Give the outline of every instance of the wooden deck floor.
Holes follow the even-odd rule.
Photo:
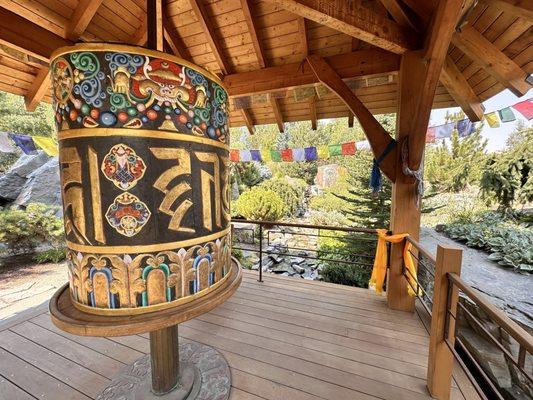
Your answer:
[[[387,308],[384,299],[366,290],[268,275],[258,284],[256,273],[246,272],[241,287],[231,299],[211,312],[179,326],[181,340],[194,340],[219,348],[231,365],[233,386],[231,396],[232,400],[255,399],[290,400],[333,399],[339,400],[372,399],[405,400],[430,398],[425,387],[428,335],[418,315],[392,311]],[[0,324],[0,400],[45,399],[56,400],[93,399],[126,364],[131,363],[149,350],[147,335],[112,338],[96,338],[72,336],[58,329],[51,323],[45,304]],[[452,398],[458,400],[478,399],[466,379],[457,368]]]

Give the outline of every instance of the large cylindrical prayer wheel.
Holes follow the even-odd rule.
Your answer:
[[[228,96],[220,80],[214,75],[180,58],[138,47],[107,44],[81,44],[56,51],[51,60],[54,107],[60,150],[60,164],[71,298],[74,305],[83,311],[98,314],[131,314],[148,312],[197,300],[224,283],[230,269],[229,158]]]

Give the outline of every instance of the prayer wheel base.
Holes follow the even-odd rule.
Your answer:
[[[209,346],[196,342],[188,342],[180,345],[179,350],[180,377],[178,385],[168,393],[161,395],[157,395],[152,392],[152,381],[150,356],[146,355],[127,367],[97,396],[96,400],[156,400],[225,400],[229,398],[231,386],[231,375],[228,363],[221,353]]]

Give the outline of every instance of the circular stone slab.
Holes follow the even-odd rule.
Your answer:
[[[151,392],[151,368],[149,355],[144,356],[125,368],[98,396],[95,400],[228,400],[231,387],[231,374],[229,366],[224,356],[212,347],[196,342],[187,342],[179,346],[180,372],[180,380],[182,384],[167,394],[158,396]]]

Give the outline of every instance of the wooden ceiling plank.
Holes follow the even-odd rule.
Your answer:
[[[242,110],[241,108],[241,113],[244,120],[247,128],[250,135],[253,135],[255,132],[254,124],[250,113],[249,110],[243,108]]]
[[[310,112],[310,118],[311,122],[312,130],[317,130],[317,106],[316,104],[317,100],[317,96],[313,96],[310,100],[309,108]]]
[[[481,65],[495,78],[503,85],[513,92],[517,96],[524,96],[532,86],[526,82],[527,73],[488,40],[472,26],[466,25],[458,32],[453,35],[453,44],[466,54],[470,58]]]
[[[514,16],[526,19],[533,22],[533,2],[530,0],[483,0],[483,2],[487,4],[495,7],[501,11],[514,15]]]
[[[216,36],[214,25],[208,22],[209,20],[209,16],[205,7],[201,0],[189,0],[189,1],[198,21],[206,35],[209,44],[223,74],[226,75],[230,73],[231,69],[230,65],[225,58],[222,51],[222,48]]]
[[[50,69],[47,67],[42,67],[39,71],[32,84],[28,90],[24,97],[26,109],[28,111],[34,111],[39,103],[43,98],[50,88]]]
[[[101,4],[103,0],[80,0],[69,21],[65,29],[65,36],[69,39],[73,41],[77,41],[85,31],[87,27],[96,13]]]
[[[483,118],[484,108],[479,98],[475,93],[464,76],[454,63],[450,56],[447,56],[440,75],[440,81],[445,87],[450,94],[471,121],[479,121]]]
[[[411,170],[418,170],[421,162],[425,146],[425,138],[435,93],[444,61],[446,57],[454,30],[462,11],[463,0],[448,0],[439,2],[431,20],[425,42],[424,51],[412,52],[406,58],[406,52],[402,57],[402,64],[400,70],[400,91],[405,90],[409,95],[400,93],[397,138],[401,139],[408,135],[409,152],[408,163]]]
[[[280,106],[279,101],[278,99],[272,96],[270,96],[270,100],[275,118],[278,126],[279,132],[282,133],[284,132],[284,121]]]
[[[337,95],[357,118],[368,139],[373,152],[376,158],[380,157],[392,139],[389,134],[364,105],[329,64],[325,59],[317,55],[309,55],[307,60],[319,80]],[[388,178],[394,181],[396,173],[396,148],[382,161],[380,167]]]
[[[416,31],[420,31],[420,28],[414,20],[413,16],[403,7],[402,3],[398,0],[379,0],[398,24],[402,26],[408,27]]]
[[[139,27],[133,36],[129,41],[131,43],[135,45],[143,46],[146,44],[147,40],[148,33],[147,32],[147,22],[146,17],[144,17]]]
[[[309,53],[309,43],[307,31],[306,21],[304,17],[298,17],[298,27],[301,40],[302,52],[304,58],[306,58]]]
[[[260,68],[264,68],[267,66],[266,59],[262,45],[257,33],[258,31],[255,20],[251,12],[251,4],[250,0],[241,0],[241,4],[247,26],[252,39],[252,43],[257,57]]]
[[[250,95],[255,93],[270,92],[289,89],[299,86],[317,84],[319,80],[307,63],[298,62],[275,67],[269,67],[265,69],[228,75],[223,80],[230,96],[239,96]],[[329,64],[335,65],[337,72],[343,80],[363,76],[394,73],[398,71],[400,59],[398,55],[378,49],[369,49],[325,58]]]
[[[335,3],[329,3],[318,0],[265,0],[279,6],[295,14],[331,28],[394,53],[401,54],[406,51],[419,48],[419,43],[417,35],[413,30],[399,25],[385,16],[380,15],[364,7],[359,7],[353,11],[338,7],[339,2]]]
[[[57,48],[73,44],[70,40],[65,39],[43,28],[4,8],[0,8],[0,43],[34,57],[43,61],[48,62],[51,55]]]

